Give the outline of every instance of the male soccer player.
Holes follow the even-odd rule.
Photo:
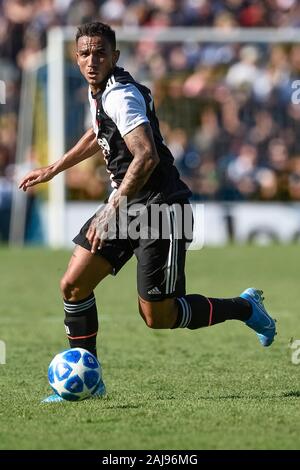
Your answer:
[[[262,345],[269,346],[273,341],[276,332],[274,321],[265,310],[261,291],[253,288],[246,289],[239,297],[228,299],[208,298],[199,294],[185,295],[185,257],[187,245],[191,237],[182,229],[191,218],[189,199],[191,193],[187,186],[181,181],[169,150],[163,141],[150,90],[135,81],[127,71],[117,66],[119,52],[116,48],[115,33],[109,26],[98,22],[79,26],[76,37],[78,66],[89,85],[89,97],[93,127],[86,132],[76,145],[54,164],[30,172],[19,185],[24,190],[39,183],[48,181],[60,172],[92,156],[101,148],[111,178],[113,191],[103,209],[86,222],[74,240],[76,246],[68,267],[61,281],[61,289],[64,301],[65,325],[70,347],[82,347],[96,355],[96,339],[98,328],[97,308],[93,290],[108,274],[116,274],[134,253],[137,259],[137,278],[139,311],[147,326],[156,329],[188,328],[192,330],[233,319],[242,321],[256,332]],[[164,206],[163,217],[170,230],[166,237],[160,227],[149,236],[120,236],[120,208],[125,198],[128,224],[140,219],[137,213],[131,210],[139,203],[147,214],[155,207]],[[115,217],[118,236],[108,235],[108,228]],[[45,402],[60,401],[60,397],[51,395]],[[105,392],[103,383],[98,392],[99,397]]]

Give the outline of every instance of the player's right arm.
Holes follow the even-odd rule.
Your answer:
[[[72,148],[60,159],[48,166],[36,169],[32,171],[23,178],[18,187],[24,191],[25,191],[30,187],[50,180],[59,173],[67,169],[92,156],[101,149],[100,148],[98,143],[94,131],[91,127],[76,144],[73,148]]]

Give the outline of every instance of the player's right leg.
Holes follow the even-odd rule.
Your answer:
[[[61,290],[64,301],[65,319],[65,327],[71,348],[78,347],[86,349],[97,356],[96,347],[96,340],[98,329],[98,317],[96,303],[93,291],[96,286],[109,274],[116,275],[119,271],[133,255],[133,251],[129,242],[127,239],[119,239],[115,237],[106,240],[103,247],[94,254],[91,253],[91,247],[86,236],[87,231],[93,218],[92,216],[84,225],[77,236],[72,240],[77,245],[69,264],[66,272],[61,281]],[[93,396],[102,396],[105,392],[105,387],[102,380],[98,389]],[[52,402],[63,401],[62,399],[52,395],[43,401],[47,403]]]
[[[129,260],[133,253],[132,249],[127,239],[120,239],[114,236],[106,240],[101,249],[94,254],[91,253],[91,246],[86,236],[88,230],[93,217],[91,217],[84,225],[77,236],[72,240],[77,245],[66,272],[61,281],[61,289],[64,301],[65,319],[65,324],[66,330],[71,347],[81,347],[88,350],[96,356],[96,339],[98,328],[98,318],[96,304],[93,289],[109,274],[116,275],[121,268]]]
[[[65,327],[71,348],[78,347],[86,349],[97,356],[96,349],[96,340],[98,329],[98,315],[95,297],[93,291],[96,286],[109,274],[111,274],[113,269],[110,263],[102,256],[95,256],[87,249],[77,245],[72,256],[67,269],[61,281],[61,290],[64,301],[65,321]]]
[[[98,331],[98,314],[93,290],[108,274],[112,273],[113,269],[112,265],[101,255],[94,255],[86,248],[77,245],[70,260],[68,267],[61,281],[61,290],[64,301],[65,321],[64,321],[69,343],[71,348],[80,347],[89,351],[97,357],[96,346],[96,339]],[[52,394],[43,400],[42,403],[51,403],[64,402],[65,400],[57,394]],[[105,385],[101,378],[99,386],[93,396],[98,397],[105,395]]]

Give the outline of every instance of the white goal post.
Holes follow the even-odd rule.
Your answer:
[[[62,28],[54,28],[49,31],[48,36],[47,61],[48,65],[47,97],[48,99],[47,116],[48,126],[48,159],[50,164],[62,157],[65,152],[65,96],[64,87],[65,83],[64,74],[64,47],[65,33]],[[62,248],[65,244],[65,207],[66,203],[65,188],[65,178],[64,171],[52,179],[49,185],[48,222],[48,235],[49,245],[53,248]]]

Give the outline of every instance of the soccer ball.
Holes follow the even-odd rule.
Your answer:
[[[63,399],[71,401],[78,401],[90,397],[94,393],[98,386],[101,379],[101,365],[95,356],[88,351],[82,348],[71,348],[73,349],[68,349],[56,355],[51,362],[48,369],[48,377],[50,385],[56,394],[60,395]]]

